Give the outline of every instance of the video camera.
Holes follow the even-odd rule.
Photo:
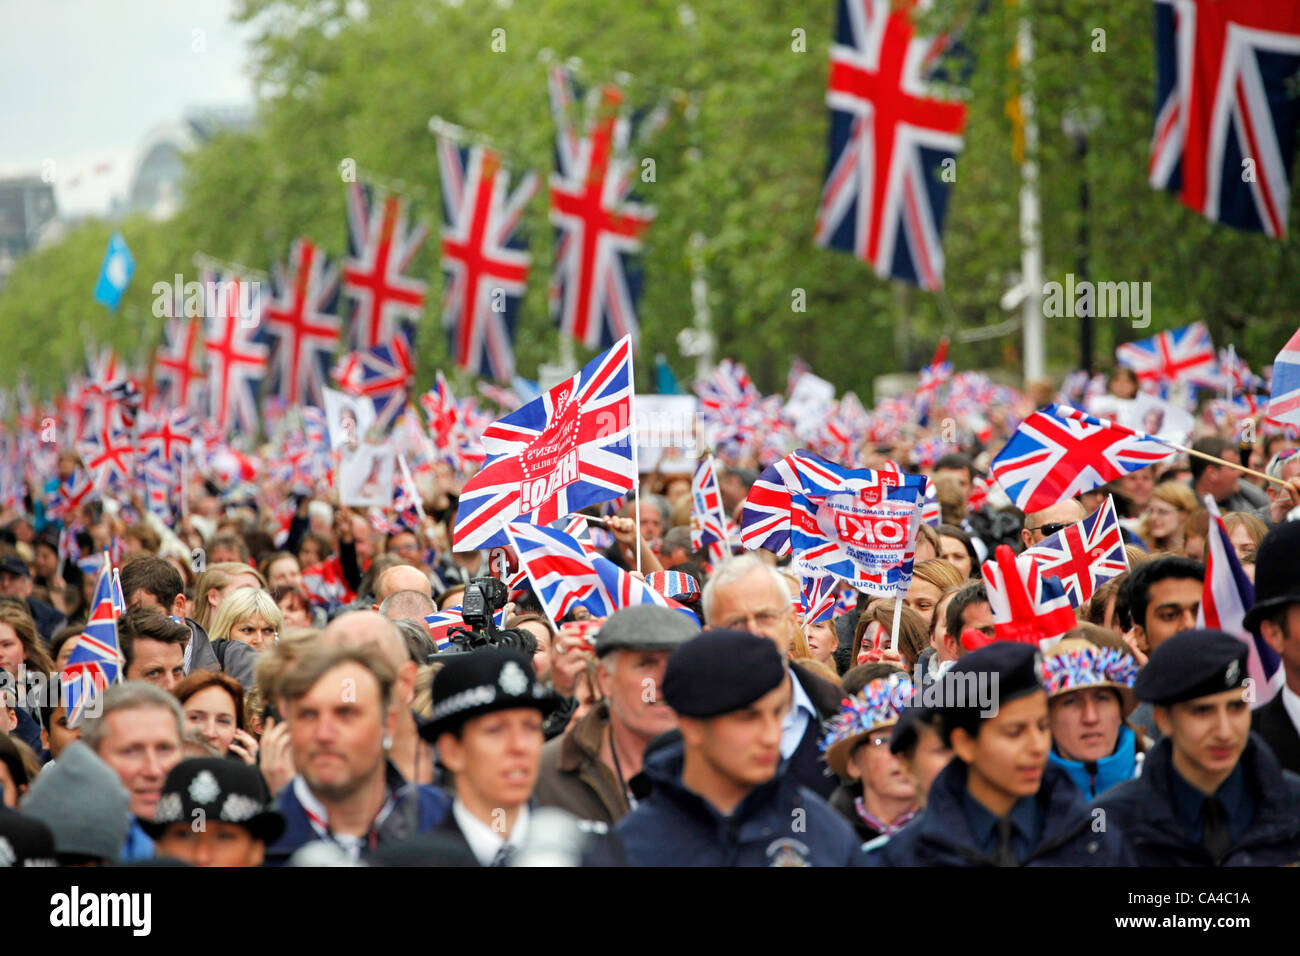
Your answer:
[[[462,616],[467,626],[453,628],[447,632],[453,647],[441,653],[465,653],[485,647],[501,647],[520,651],[530,657],[538,651],[537,639],[533,634],[523,628],[498,628],[493,617],[508,601],[509,594],[505,583],[494,577],[482,576],[471,579],[466,585],[462,600]]]

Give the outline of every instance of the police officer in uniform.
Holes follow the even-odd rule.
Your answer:
[[[1113,787],[1093,803],[1104,812],[1103,826],[1120,828],[1140,866],[1278,865],[1300,863],[1300,777],[1283,770],[1267,745],[1250,731],[1246,644],[1226,633],[1210,630],[1188,630],[1168,638],[1155,649],[1133,688],[1139,699],[1153,703],[1153,715],[1164,735],[1147,754],[1141,776]]]
[[[650,783],[650,794],[614,828],[633,866],[763,866],[856,865],[866,862],[852,826],[817,794],[793,779],[781,757],[782,727],[794,694],[782,654],[772,641],[738,630],[709,630],[689,640],[673,653],[665,670],[663,695],[678,717],[679,735],[663,735],[647,748],[641,778]]]

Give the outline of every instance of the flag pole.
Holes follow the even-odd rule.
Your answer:
[[[1290,488],[1290,483],[1282,479],[1273,477],[1240,464],[1202,452],[1197,451],[1188,447],[1162,439],[1156,438],[1155,440],[1184,453],[1222,466],[1226,466],[1285,488]]]
[[[896,594],[894,600],[894,608],[891,631],[890,651],[896,653],[897,651],[901,617],[901,610],[903,603],[902,597]]]

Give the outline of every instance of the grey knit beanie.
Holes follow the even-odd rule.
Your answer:
[[[129,826],[128,810],[129,797],[117,774],[84,743],[76,741],[65,746],[56,762],[37,775],[21,805],[22,812],[44,822],[54,834],[56,855],[73,854],[97,857],[115,863],[121,858]]]

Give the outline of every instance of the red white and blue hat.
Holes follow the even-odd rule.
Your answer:
[[[870,734],[878,730],[891,727],[898,721],[900,713],[910,702],[915,692],[913,682],[902,671],[869,682],[860,693],[843,699],[840,713],[827,724],[826,731],[820,745],[828,765],[842,778],[847,776],[847,763],[856,746]]]

